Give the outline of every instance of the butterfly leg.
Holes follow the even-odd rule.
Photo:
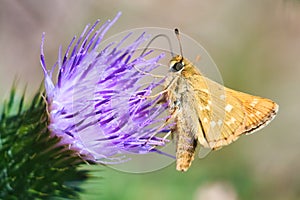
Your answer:
[[[174,78],[166,87],[165,89],[158,93],[154,95],[149,96],[137,95],[137,97],[142,98],[154,98],[159,96],[160,95],[164,94],[168,92],[175,82],[176,80],[177,82],[177,78]]]
[[[165,89],[164,90],[154,95],[146,96],[141,95],[137,95],[138,98],[144,99],[148,99],[155,98],[167,92],[169,90]]]
[[[165,78],[165,76],[151,74],[151,73],[143,71],[142,70],[138,68],[134,65],[133,67],[136,69],[134,70],[136,70],[140,73],[146,75],[148,75],[155,78]]]
[[[171,116],[167,119],[166,120],[157,130],[155,133],[150,136],[144,144],[145,146],[154,136],[155,138],[155,134],[156,136],[159,131],[160,131],[166,126],[173,120],[175,119],[177,115],[177,111],[179,110],[175,109],[174,109],[170,115]],[[161,141],[164,142],[166,139],[167,138],[172,134],[172,131],[169,131],[162,139]],[[149,150],[151,150],[157,147],[157,145],[155,145]]]

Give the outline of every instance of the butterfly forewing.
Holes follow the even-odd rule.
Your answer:
[[[227,93],[239,99],[242,103],[243,104],[246,115],[246,120],[244,130],[245,128],[245,133],[249,134],[254,132],[266,126],[275,116],[278,110],[278,105],[274,102],[271,100],[265,98],[259,97],[236,91],[227,88]]]

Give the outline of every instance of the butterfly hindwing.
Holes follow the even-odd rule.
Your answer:
[[[203,146],[207,148],[216,149],[228,144],[237,139],[243,130],[243,128],[245,121],[245,113],[241,101],[233,96],[227,95],[225,87],[202,76],[200,80],[206,83],[206,87],[194,89],[194,93],[195,97],[199,103],[197,107],[197,112],[200,120],[201,120],[204,127],[204,132],[203,136],[198,135],[198,140]],[[201,142],[201,137],[205,137],[206,143]]]

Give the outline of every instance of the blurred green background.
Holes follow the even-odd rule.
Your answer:
[[[100,178],[92,178],[83,186],[86,191],[82,195],[82,199],[192,199],[196,200],[211,199],[256,199],[293,200],[300,199],[300,125],[299,121],[300,101],[300,2],[293,0],[258,0],[248,1],[244,0],[186,1],[175,0],[171,1],[149,0],[132,1],[64,0],[39,1],[35,0],[0,0],[0,98],[2,102],[7,96],[16,77],[21,88],[27,84],[28,96],[36,92],[43,78],[42,71],[39,62],[39,49],[42,32],[46,32],[45,55],[49,67],[55,62],[59,44],[66,46],[74,35],[78,35],[87,23],[92,23],[98,18],[104,21],[113,18],[119,10],[124,14],[107,34],[112,35],[127,29],[148,26],[171,28],[178,27],[205,47],[219,68],[226,86],[249,93],[270,98],[280,105],[279,114],[269,126],[253,135],[239,139],[236,143],[212,153],[204,159],[196,159],[187,173],[176,172],[174,164],[158,171],[144,174],[128,174],[101,166],[93,167],[92,175]]]

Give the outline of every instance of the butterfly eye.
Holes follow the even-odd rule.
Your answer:
[[[178,72],[183,69],[184,65],[184,63],[182,62],[176,62],[171,66],[171,70],[175,72]]]

